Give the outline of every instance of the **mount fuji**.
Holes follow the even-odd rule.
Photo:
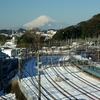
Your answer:
[[[64,23],[60,23],[53,19],[48,16],[43,15],[39,17],[30,22],[27,23],[23,25],[23,27],[28,28],[34,28],[34,27],[42,29],[58,29],[63,28],[68,26],[68,24]]]

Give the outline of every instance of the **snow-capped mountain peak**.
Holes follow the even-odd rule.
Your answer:
[[[37,20],[43,20],[45,22],[49,22],[49,21],[53,22],[57,22],[56,21],[48,16],[43,15],[39,17],[38,16]]]
[[[25,28],[34,28],[34,27],[42,29],[58,29],[63,28],[68,26],[68,24],[64,23],[60,23],[53,19],[48,16],[43,15],[39,17],[30,22],[27,23],[23,25]]]
[[[53,22],[56,23],[56,21],[48,16],[43,15],[39,17],[34,20],[23,25],[23,26],[27,28],[38,27],[43,26],[49,22]]]

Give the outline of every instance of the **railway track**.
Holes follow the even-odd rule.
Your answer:
[[[65,80],[66,83],[69,84],[77,90],[81,92],[83,94],[91,99],[96,99],[94,100],[98,99],[99,100],[100,98],[92,94],[81,87],[77,85],[71,81],[69,80],[67,81]],[[56,73],[58,71],[59,72],[58,75],[60,73],[64,78],[68,78],[66,77],[56,68],[57,69]]]
[[[73,97],[75,100],[77,100],[77,98],[65,90],[65,89],[64,89],[59,85],[50,77],[50,75],[45,71],[47,75],[49,76],[50,79],[60,88],[61,88],[63,91],[66,92],[70,97]],[[52,63],[50,62],[52,60],[48,61],[48,64],[47,65],[49,64],[49,65],[52,64],[53,62]],[[52,61],[57,60],[59,58],[57,57]],[[50,67],[49,67],[50,68]],[[49,79],[48,80],[49,80]],[[50,82],[50,81],[49,81]]]
[[[60,93],[63,94],[66,97],[66,99],[68,98],[68,99],[72,100],[72,97],[73,99],[77,100],[77,98],[72,95],[64,89],[59,85],[50,77],[50,75],[47,73],[47,71],[44,72],[49,76],[49,78],[47,78],[47,76],[45,76],[46,78]],[[54,84],[56,84],[57,85],[57,87]],[[63,90],[63,92],[60,89],[62,89]],[[59,87],[60,89],[56,88]],[[53,83],[51,81],[53,81]],[[49,79],[50,78],[50,80]],[[64,93],[64,92],[66,92]],[[65,94],[66,93],[66,94]]]
[[[56,100],[56,98],[52,95],[54,94],[49,93],[49,91],[43,87],[44,86],[40,84],[41,87],[44,91],[49,97],[49,98],[45,95],[47,100],[53,99],[51,100]],[[29,73],[31,77],[35,77],[34,78],[34,81],[33,78],[32,79],[33,83],[35,81],[37,82],[35,83],[38,91],[38,86],[37,88],[38,83],[37,79],[33,70],[35,68],[30,69],[30,72],[31,70],[33,74],[32,75]],[[36,59],[34,60],[33,61],[31,66],[33,66],[34,63]],[[43,95],[42,91],[41,92]],[[37,83],[37,84],[36,85],[36,83]]]
[[[74,73],[74,75],[68,67],[66,67],[68,68],[64,67],[65,70],[74,77],[81,81],[82,82],[86,84],[94,89],[98,91],[100,91],[100,87],[99,87],[96,85],[95,85],[92,83],[86,80]]]
[[[77,96],[73,96],[70,92],[68,92],[54,81],[55,80],[51,78],[50,73],[49,74],[47,70],[49,69],[44,69],[44,71],[46,74],[46,75],[44,74],[44,76],[49,83],[48,85],[50,85],[56,89],[61,95],[67,99],[71,100],[73,99],[77,100],[78,98],[75,97]],[[93,100],[99,100],[100,98],[90,93],[77,85],[69,80],[67,81],[65,80],[64,82],[69,85],[75,89],[79,92],[83,94],[85,96]],[[98,91],[100,91],[100,87],[97,86],[89,82],[84,79],[83,80],[80,76],[79,78],[78,75],[72,74],[70,71],[70,69],[66,69],[65,66],[63,66],[64,70],[75,78],[77,78],[77,79],[85,84],[86,84],[94,89]],[[56,96],[55,96],[51,93],[50,92],[50,91],[46,89],[42,84],[41,86],[42,90],[41,93],[45,99],[49,100],[54,99],[52,100],[57,100]],[[58,60],[57,61],[57,57],[55,57],[51,62],[51,59],[47,58],[44,60],[42,58],[40,59],[42,60],[44,65],[48,65],[51,67],[47,67],[50,68],[52,67],[50,65],[58,65],[56,64]],[[33,67],[30,67],[30,70],[33,74],[30,74],[28,71],[29,76],[31,76],[32,80],[31,78],[32,83],[37,89],[38,91],[37,83],[38,85],[37,80],[37,79],[35,75],[34,74],[36,73],[34,73],[34,69],[31,68]],[[61,77],[64,77],[66,79],[67,77],[60,72],[57,67],[55,67],[51,69]],[[33,64],[29,65],[32,66],[33,66],[35,61],[36,60],[33,60]],[[45,60],[47,60],[47,63],[45,64],[46,61]],[[47,94],[48,96],[45,95]],[[34,79],[33,77],[34,76]]]
[[[65,65],[63,65],[63,67],[66,71],[67,72],[77,79],[86,84],[94,89],[98,91],[100,91],[100,87],[99,87],[96,85],[92,83],[81,77],[76,74],[71,72],[71,71],[67,66],[67,69]],[[68,63],[72,66],[75,66],[77,69],[77,66],[76,66],[70,62]],[[82,70],[80,69],[79,69],[80,71]]]
[[[28,83],[24,80],[22,80],[29,88],[34,94],[37,98],[39,98],[36,92],[31,88],[30,87]],[[24,73],[23,75],[26,77],[27,77]],[[29,79],[27,80],[31,82]],[[32,82],[32,84],[33,84],[33,83]]]
[[[80,81],[81,79],[84,83],[89,84],[93,87],[99,91],[100,91],[100,87],[90,82],[76,74],[73,75],[76,76],[77,76]],[[71,63],[70,62],[71,66],[75,67],[73,66],[77,67],[77,66]],[[67,69],[65,67],[65,70],[69,69],[67,70],[71,71],[68,67]],[[80,70],[81,72],[81,69],[77,69]]]
[[[49,83],[51,83],[52,85],[57,90],[64,96],[66,97],[66,100],[68,98],[69,100],[72,100],[72,97],[73,99],[77,100],[77,98],[75,98],[73,95],[70,94],[70,93],[65,90],[63,88],[61,88],[61,86],[58,85],[48,74],[48,73],[45,71],[46,74],[49,76],[49,78],[46,75],[44,75],[45,77],[48,80]],[[49,64],[51,60],[48,60],[47,64]],[[60,89],[57,88],[59,87]],[[66,94],[64,92],[66,92]],[[63,89],[63,92],[62,92]],[[66,95],[69,95],[69,96]],[[51,82],[51,81],[53,81]],[[55,85],[57,85],[55,86]],[[50,78],[50,79],[49,78]],[[55,84],[55,85],[54,84]],[[69,97],[70,96],[70,97]]]
[[[69,81],[67,81],[65,80],[65,81],[67,84],[70,84],[72,87],[74,87],[76,90],[80,91],[83,94],[92,99],[98,99],[99,100],[100,98],[88,92],[89,92],[80,87],[71,81],[69,80]],[[54,71],[59,75],[59,73],[65,78],[67,78],[55,67],[57,69],[57,71],[54,70],[54,68],[53,68]],[[58,72],[59,72],[59,73]],[[70,82],[70,83],[69,83]]]
[[[47,90],[48,89],[45,89],[40,83],[40,86],[44,89],[42,90],[46,90],[44,91],[49,95],[50,98],[49,99],[57,100],[56,99],[52,94],[50,94]],[[35,75],[34,76],[34,77],[38,85],[38,81]],[[35,74],[33,70],[32,70],[33,74]],[[31,68],[33,69],[35,68]],[[34,62],[33,63],[34,65]]]
[[[33,88],[31,89],[29,85],[29,83],[28,85],[29,81],[36,89],[35,90],[37,89],[38,90],[37,84],[35,82],[33,78],[34,77],[30,77],[31,79],[31,80],[28,78],[27,77],[27,75],[23,73],[23,74],[27,79],[28,82],[28,84],[24,79],[24,83],[33,91],[34,89]],[[48,100],[47,96],[43,93],[42,92],[41,93],[43,96],[44,97],[46,98],[43,98]],[[34,90],[35,95],[39,98],[36,91],[35,92]],[[27,70],[23,69],[29,74],[30,75],[30,74]]]
[[[46,75],[44,75],[45,77],[48,80],[49,83],[51,83],[52,86],[53,86],[56,90],[58,90],[60,93],[66,97],[66,100],[68,98],[69,100],[72,100],[72,98],[76,100],[78,99],[73,96],[74,96],[69,93],[70,93],[63,89],[63,88],[60,87],[54,80],[52,80],[52,77],[50,81],[49,78],[48,79]],[[48,61],[47,64],[52,64],[50,63],[51,60]],[[65,94],[61,90],[62,90],[67,93]],[[57,85],[57,87],[54,85],[54,83]],[[51,80],[54,82],[52,83]],[[58,89],[58,86],[60,89]],[[68,97],[67,95],[69,95]],[[60,89],[62,89],[60,90]],[[66,94],[68,94],[66,95]],[[46,74],[47,74],[47,73]],[[70,96],[70,97],[69,97]]]
[[[33,78],[33,75],[30,74],[25,68],[24,71],[27,72],[28,75],[30,76],[31,80],[30,80],[27,78],[29,82],[30,82],[37,90],[38,91],[38,88],[36,83],[37,83],[37,81],[35,82],[35,79]],[[49,95],[49,97],[51,97],[54,100],[56,99],[43,86],[40,87]],[[42,91],[41,94],[43,95],[43,97],[46,97],[43,99],[50,100],[50,98],[47,97]],[[29,86],[26,81],[25,84],[33,91]],[[28,77],[24,73],[23,74],[25,77]],[[33,63],[35,60],[33,60]],[[35,93],[38,96],[37,93]],[[39,97],[38,98],[39,98]]]
[[[74,99],[77,100],[77,98],[65,90],[65,89],[62,88],[61,86],[56,83],[50,76],[48,75],[49,77],[48,79],[47,76],[45,76],[46,78],[58,91],[61,92],[61,90],[63,90],[62,94],[67,98],[69,99],[72,99],[72,98]],[[51,62],[52,60],[49,58],[49,60],[47,59],[48,61],[47,62],[46,65],[51,65],[53,63]],[[58,88],[57,87],[59,87],[61,90],[58,90]],[[45,69],[45,73],[48,74]],[[58,57],[55,57],[56,60]],[[66,93],[66,95],[63,92],[65,92]],[[54,83],[55,85],[52,84]],[[54,86],[56,85],[57,87]],[[44,68],[47,69],[47,68]],[[52,82],[54,82],[52,83]],[[49,68],[49,67],[48,67]],[[52,81],[52,82],[51,82]],[[68,95],[68,96],[67,96]]]
[[[93,99],[94,99],[94,98],[99,100],[100,98],[99,97],[92,94],[87,91],[76,85],[77,87],[83,90],[85,92],[81,92],[90,98]],[[97,90],[98,91],[100,91],[100,88],[99,90],[97,85],[95,88],[95,85],[91,84],[93,85],[89,85],[89,84],[90,83],[86,84],[93,88]],[[83,83],[87,83],[85,82],[81,80]],[[75,85],[74,83],[71,84]],[[77,79],[79,79],[78,77]],[[96,91],[95,90],[95,92],[96,92]],[[89,95],[87,95],[87,94],[88,94]],[[90,97],[90,95],[91,95],[91,96]]]

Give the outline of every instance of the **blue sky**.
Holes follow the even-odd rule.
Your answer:
[[[100,0],[0,0],[0,29],[10,29],[15,27],[19,27],[33,20],[42,15],[46,15],[54,19],[59,22],[63,22],[68,24],[70,25],[74,25],[82,21],[88,20],[89,19],[94,15],[100,13]]]

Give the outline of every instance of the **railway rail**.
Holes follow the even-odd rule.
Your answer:
[[[47,77],[46,78],[55,88],[67,98],[71,100],[72,98],[74,99],[77,100],[77,98],[69,93],[69,92],[67,92],[65,89],[62,88],[60,85],[58,85],[50,76],[46,71],[45,72],[49,76],[50,80]],[[65,92],[64,94],[61,90],[60,90],[55,85],[53,85],[53,83],[55,84],[61,89]],[[53,81],[53,83],[50,80],[52,80]],[[67,96],[68,94],[69,96]],[[65,93],[66,93],[66,94]]]
[[[43,71],[45,74],[43,75],[49,84],[50,85],[55,88],[55,90],[59,92],[61,95],[67,99],[71,100],[73,99],[77,100],[78,98],[74,95],[69,92],[60,85],[55,82],[50,75],[50,73],[48,73],[48,68],[50,68],[54,71],[54,75],[56,72],[56,74],[65,79],[68,78],[63,74],[62,74],[58,68],[59,67],[54,67],[59,65],[58,64],[58,62],[57,64],[58,58],[56,57],[52,59],[52,60],[46,56],[45,55],[46,59],[44,60],[41,58],[42,61],[45,66],[43,69]],[[91,93],[81,87],[77,85],[73,82],[70,80],[64,80],[65,83],[76,90],[80,93],[89,98],[93,100],[95,99],[96,100],[100,100],[100,98],[98,96]],[[84,83],[82,84],[86,84],[90,87],[98,91],[100,91],[100,87],[97,86],[90,82],[89,82],[86,80],[80,77],[76,74],[71,73],[71,70],[66,68],[65,65],[65,63],[63,63],[62,66],[63,69],[72,76],[78,80],[82,82]],[[37,83],[38,85],[37,76],[36,78],[36,73],[34,73],[34,66],[33,68],[36,59],[34,60],[33,61],[31,65],[30,63],[30,72],[28,72],[25,68],[24,70],[28,73],[31,78],[31,81],[29,80],[31,83],[32,81],[33,86],[35,86],[35,87],[38,91]],[[48,90],[41,84],[42,85],[40,85],[42,89],[41,93],[45,99],[50,100],[50,99],[57,100],[56,96],[53,95],[55,94],[53,94]],[[49,65],[49,67],[46,67],[46,65]],[[32,74],[29,73],[33,72],[32,73]],[[48,96],[45,95],[47,94]]]
[[[42,90],[43,89],[47,95],[48,94],[48,96],[50,97],[49,99],[44,93],[41,92],[41,94],[43,94],[43,96],[48,100],[52,99],[52,100],[55,100],[56,98],[46,90],[44,87],[41,85]],[[37,81],[36,77],[32,75],[27,70],[26,71],[30,76],[31,77],[32,83],[33,85],[35,85],[36,88],[37,88],[38,91],[38,87],[37,87],[38,82]],[[33,64],[35,62],[36,59],[35,60],[33,60]],[[34,71],[31,69],[32,72],[33,72],[34,75]],[[35,83],[36,80],[36,83]],[[34,78],[33,78],[34,77]],[[30,81],[30,80],[29,80]],[[34,84],[33,83],[34,83]],[[36,83],[37,83],[37,84]]]
[[[74,87],[76,90],[80,91],[83,94],[92,99],[94,99],[95,96],[95,99],[100,99],[100,98],[88,92],[89,92],[80,87],[71,81],[69,80],[69,81],[67,81],[65,80],[65,81],[67,84],[70,84],[71,86]],[[59,75],[59,73],[60,73],[64,78],[67,78],[57,69],[57,67],[55,67],[57,69],[57,71],[56,70],[54,70],[54,68],[52,68],[53,70]],[[70,83],[67,82],[70,82]],[[58,72],[59,72],[59,73]]]
[[[98,91],[100,91],[100,87],[99,87],[96,85],[86,80],[74,73],[75,74],[71,73],[71,70],[67,67],[68,68],[64,67],[65,70],[74,77],[78,79],[79,80],[84,83],[97,90]]]
[[[46,78],[53,85],[54,88],[56,88],[60,93],[66,97],[66,100],[68,98],[69,100],[72,100],[72,97],[73,99],[77,100],[77,98],[72,95],[73,95],[66,91],[65,89],[63,89],[61,86],[58,85],[50,76],[50,75],[47,73],[46,68],[44,69],[46,74],[49,76],[49,78],[46,75],[44,75]],[[47,62],[48,65],[50,63],[50,61]],[[60,91],[63,90],[64,92]],[[58,86],[60,89],[58,89]],[[54,84],[56,84],[56,86]],[[52,83],[52,82],[54,82]],[[60,90],[60,89],[62,89]],[[64,92],[66,92],[64,93]],[[49,79],[50,78],[50,79]],[[52,82],[51,81],[52,81]],[[57,86],[57,87],[56,87]],[[65,94],[66,93],[66,94]]]
[[[74,83],[70,80],[67,81],[65,80],[65,81],[67,84],[70,84],[74,88],[86,96],[89,97],[90,99],[98,99],[99,100],[100,98],[90,93],[90,92],[87,91]],[[60,73],[64,78],[68,78],[63,75],[56,67],[57,71],[56,72],[58,74]],[[59,72],[59,73],[58,72]]]

